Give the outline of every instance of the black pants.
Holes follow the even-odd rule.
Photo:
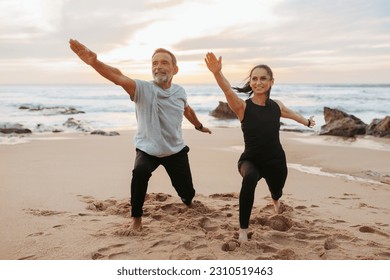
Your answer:
[[[131,191],[131,197],[132,217],[141,217],[143,213],[143,206],[147,190],[149,180],[152,175],[152,172],[156,170],[158,166],[163,165],[169,175],[172,184],[179,196],[189,204],[195,195],[195,191],[193,187],[192,178],[188,157],[189,148],[187,146],[176,154],[161,158],[149,155],[137,148],[134,168],[132,172]]]
[[[238,168],[240,173],[243,178],[239,199],[239,214],[240,228],[244,229],[248,228],[251,213],[254,201],[255,191],[258,182],[261,178],[265,179],[271,194],[273,200],[278,200],[282,196],[282,192],[287,176],[288,171],[285,158],[278,160],[273,160],[266,163],[266,164],[248,160],[243,160],[238,162]]]

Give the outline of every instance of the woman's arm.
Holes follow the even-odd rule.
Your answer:
[[[224,76],[222,72],[222,56],[217,59],[213,52],[209,52],[206,56],[205,61],[208,68],[213,74],[219,86],[224,93],[229,106],[231,109],[237,116],[241,122],[244,116],[245,106],[245,101],[238,97],[238,95],[233,91],[229,82]]]
[[[316,123],[313,116],[312,116],[308,119],[304,117],[300,114],[290,109],[284,105],[281,101],[275,100],[274,100],[279,106],[281,110],[281,116],[284,118],[288,118],[293,120],[304,125],[309,127],[310,128],[314,127]]]

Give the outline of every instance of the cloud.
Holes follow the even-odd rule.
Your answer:
[[[31,0],[27,2],[20,0],[1,0],[0,8],[0,83],[12,76],[6,73],[6,69],[12,69],[12,74],[28,70],[32,74],[36,63],[36,72],[49,70],[54,74],[57,65],[58,75],[68,67],[74,71],[79,71],[74,54],[69,50],[68,43],[69,38],[78,39],[100,55],[109,63],[114,63],[127,71],[144,74],[149,71],[149,61],[152,51],[159,46],[171,49],[177,54],[181,68],[186,75],[204,75],[204,56],[207,51],[213,51],[223,56],[227,71],[240,75],[246,74],[251,66],[258,63],[265,63],[277,69],[279,73],[286,73],[286,77],[295,71],[307,74],[311,72],[328,73],[329,80],[335,77],[331,72],[354,71],[362,72],[366,69],[370,69],[374,75],[384,77],[386,73],[390,75],[390,66],[385,63],[390,60],[390,2],[385,0],[364,1],[360,0],[333,1],[285,0],[266,1],[256,0],[230,1],[206,0],[191,1],[175,0],[114,1],[98,0]],[[72,60],[73,66],[67,65]]]
[[[389,7],[388,2],[384,1],[367,2],[363,1],[284,1],[275,6],[273,10],[274,16],[279,19],[278,23],[271,26],[256,24],[255,18],[252,24],[255,28],[249,29],[237,24],[234,28],[229,27],[217,34],[184,40],[175,45],[175,49],[182,50],[191,48],[201,50],[218,51],[220,55],[230,60],[236,60],[238,64],[245,64],[250,61],[266,60],[278,67],[292,67],[298,65],[316,67],[320,64],[324,67],[333,66],[340,60],[340,65],[348,64],[361,66],[363,61],[370,63],[375,63],[385,58],[389,58],[390,33],[384,31],[390,29],[389,15],[383,12],[383,6],[373,4],[377,3]]]
[[[163,9],[172,7],[184,3],[184,0],[147,0],[146,3],[145,2],[147,8],[160,10]]]
[[[40,8],[23,9],[23,5],[18,5],[17,1],[12,0],[13,4],[6,2],[2,4],[11,14],[6,19],[16,15],[24,20],[4,24],[6,20],[1,20],[0,39],[0,59],[52,58],[71,57],[71,53],[67,51],[69,38],[75,38],[99,48],[99,51],[104,52],[116,47],[125,45],[135,32],[152,22],[145,19],[138,20],[145,8],[141,1],[116,1],[116,6],[109,1],[80,1],[76,0],[60,1],[42,1],[34,0],[39,8],[47,4],[56,3],[52,8]],[[36,21],[37,15],[30,15],[38,10],[39,21]]]

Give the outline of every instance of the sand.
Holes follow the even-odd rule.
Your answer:
[[[390,139],[363,137],[353,141],[307,133],[281,132],[281,138],[288,160],[289,173],[282,200],[282,214],[274,214],[267,186],[263,180],[258,184],[255,202],[251,217],[248,242],[238,242],[238,196],[241,180],[236,164],[243,147],[242,134],[239,128],[213,128],[213,135],[203,134],[195,130],[184,130],[184,137],[191,150],[189,154],[194,183],[197,193],[192,208],[185,207],[177,196],[163,167],[159,167],[151,178],[144,208],[143,231],[135,232],[130,230],[129,199],[131,173],[135,153],[132,141],[135,131],[122,131],[120,136],[109,137],[94,135],[70,134],[24,137],[26,143],[14,145],[0,145],[0,248],[0,259],[5,260],[237,260],[390,260]]]

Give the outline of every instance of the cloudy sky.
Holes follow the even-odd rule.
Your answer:
[[[78,59],[69,49],[68,38],[75,38],[97,53],[100,60],[118,68],[132,78],[150,79],[150,57],[155,48],[164,47],[173,51],[178,57],[180,71],[174,81],[180,83],[207,83],[214,82],[204,63],[205,52],[212,51],[223,57],[225,75],[233,82],[244,80],[252,66],[261,63],[268,64],[274,71],[276,82],[283,83],[390,83],[390,1],[386,0],[247,0],[233,1],[211,0],[16,0],[0,0],[0,84],[59,83],[105,83],[106,81]]]

